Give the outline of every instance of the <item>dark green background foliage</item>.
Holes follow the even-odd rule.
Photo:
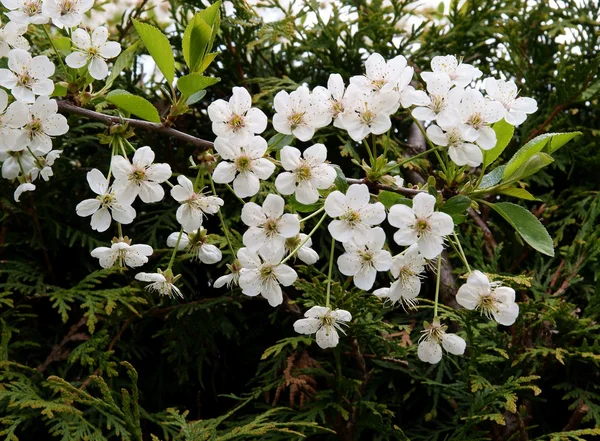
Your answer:
[[[55,177],[17,204],[12,200],[13,185],[3,179],[0,185],[0,436],[13,440],[50,439],[49,433],[63,440],[217,440],[240,439],[293,440],[303,436],[316,440],[503,440],[594,439],[600,428],[600,306],[599,277],[600,154],[599,1],[567,0],[552,9],[545,0],[527,8],[525,1],[478,0],[445,11],[446,26],[422,25],[409,29],[397,24],[412,14],[415,4],[408,1],[342,1],[358,13],[353,22],[343,21],[335,9],[329,24],[305,29],[290,16],[268,25],[243,1],[234,0],[236,17],[223,17],[216,44],[221,53],[205,74],[221,79],[193,109],[174,123],[179,130],[213,140],[205,107],[216,98],[227,98],[233,86],[245,85],[269,115],[274,92],[306,83],[312,87],[325,84],[330,72],[339,72],[346,79],[361,72],[365,45],[387,58],[404,53],[418,71],[426,68],[434,55],[456,54],[488,74],[519,80],[523,95],[536,98],[540,110],[519,127],[505,154],[507,158],[528,139],[541,133],[579,131],[584,133],[558,152],[554,163],[526,184],[541,200],[524,204],[543,222],[555,240],[556,257],[545,257],[526,246],[498,214],[482,212],[499,246],[493,251],[471,219],[460,224],[460,237],[472,266],[500,276],[516,290],[522,313],[513,327],[500,327],[473,312],[453,309],[451,282],[443,311],[469,343],[464,357],[447,356],[435,367],[418,361],[415,346],[423,320],[431,318],[432,277],[424,284],[419,311],[386,308],[376,297],[352,288],[350,282],[333,283],[333,305],[351,311],[355,319],[337,349],[321,351],[311,339],[294,334],[292,324],[310,305],[323,302],[329,241],[326,233],[315,237],[315,247],[322,257],[315,267],[298,267],[302,280],[286,292],[290,299],[274,310],[264,300],[244,297],[239,290],[213,289],[210,283],[227,269],[179,260],[175,269],[182,273],[184,300],[172,300],[147,293],[133,279],[134,271],[101,270],[89,250],[107,243],[115,232],[95,233],[75,212],[76,203],[91,196],[84,177],[91,167],[107,170],[110,153],[97,137],[107,129],[103,124],[70,115],[71,132],[59,141],[64,156],[55,165]],[[166,236],[177,229],[174,202],[169,198],[160,203],[138,207],[138,219],[124,231],[138,243],[149,243],[156,251],[145,271],[167,262]],[[136,129],[133,144],[152,146],[160,162],[169,162],[176,173],[187,173],[188,156],[199,154],[190,145]],[[331,161],[340,164],[349,177],[363,177],[349,159],[362,150],[333,128],[320,130],[314,140],[327,144]],[[169,108],[163,84],[143,83],[137,67],[119,77],[114,86],[144,96],[161,110]],[[208,4],[172,1],[176,29],[168,35],[174,48],[179,48],[188,15]],[[402,112],[394,117],[393,145],[396,156],[411,154],[408,137],[411,120]],[[228,194],[224,217],[233,230],[241,233],[240,206]],[[124,48],[139,38],[127,16],[117,25]],[[466,271],[457,256],[449,254],[456,285]],[[433,165],[423,159],[411,168],[426,175]],[[297,19],[320,5],[309,0]],[[207,226],[210,233],[219,233],[218,223],[212,218]],[[138,10],[132,14],[152,23],[151,15]],[[425,18],[441,18],[441,10],[430,10]],[[274,10],[282,9],[276,0],[264,4]],[[567,44],[556,38],[565,34],[572,36]],[[174,57],[185,67],[180,51]]]

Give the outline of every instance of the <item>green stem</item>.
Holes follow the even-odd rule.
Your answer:
[[[34,160],[39,168],[40,168],[40,171],[44,167],[40,160],[32,151],[28,145],[26,148],[28,148],[27,149],[34,159]]]
[[[50,43],[62,67],[62,68],[66,75],[68,80],[70,81],[70,76],[68,71],[62,59],[62,57],[56,46],[49,33],[46,27],[46,25],[41,25],[42,29]]]
[[[368,153],[370,160],[371,164],[370,164],[372,168],[375,166],[375,160],[372,152],[370,147],[369,147],[368,143],[365,138],[364,140],[363,138],[363,143]]]
[[[238,196],[235,192],[233,188],[228,184],[225,184],[225,185],[228,189],[236,198],[243,206],[245,203],[245,201]]]
[[[294,256],[297,252],[310,238],[317,230],[323,222],[327,216],[327,215],[325,212],[318,222],[313,229],[312,229],[304,240],[286,257],[281,261],[281,265],[287,262],[290,258]]]
[[[372,138],[372,143],[373,157],[376,158],[377,158],[377,150],[376,135],[374,134],[372,134],[371,140]]]
[[[471,270],[466,258],[466,256],[463,250],[457,235],[455,230],[453,233],[455,239],[462,258],[467,269],[468,273],[471,273]]]
[[[196,178],[194,184],[194,192],[198,192],[200,184],[201,178],[203,173],[201,168],[198,168],[198,170]]]
[[[413,117],[413,120],[418,127],[424,137],[424,138],[430,147],[430,150],[435,150],[436,155],[445,174],[447,175],[447,170],[443,161],[438,152],[439,148],[440,147],[436,148],[427,135],[426,132],[419,121]]]
[[[438,304],[440,287],[441,273],[441,262],[442,258],[441,254],[438,256],[437,271],[436,286],[434,302],[434,319],[438,317]]]
[[[480,175],[475,186],[475,188],[478,188],[481,183],[483,178],[485,174],[486,167],[484,163],[482,166]]]
[[[221,225],[222,230],[223,229],[228,246],[233,257],[234,259],[235,257],[235,252],[230,239],[228,229],[224,221],[224,220],[221,209],[219,209],[218,213]],[[209,179],[212,191],[214,196],[218,196],[211,176],[209,174]]]
[[[442,148],[440,147],[434,147],[433,149],[427,150],[416,155],[406,159],[390,167],[385,170],[386,173],[414,160],[418,158],[426,155],[433,152],[437,153]]]
[[[324,206],[323,206],[313,213],[299,220],[301,221],[298,222],[302,223],[314,217],[320,213],[325,210]]]
[[[119,238],[123,238],[122,226],[121,223],[117,222],[117,225]]]
[[[329,309],[330,303],[330,297],[332,277],[333,263],[334,256],[335,252],[335,240],[332,236],[332,241],[331,245],[329,262],[328,273],[327,285],[326,292],[326,307],[328,307]]]
[[[171,269],[175,259],[176,253],[177,253],[180,242],[182,236],[184,231],[182,226],[179,233],[174,249],[167,268],[167,271]]]

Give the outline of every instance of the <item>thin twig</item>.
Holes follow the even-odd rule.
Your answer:
[[[477,213],[472,207],[467,210],[468,215],[472,218],[477,226],[482,230],[484,237],[486,241],[486,250],[490,258],[492,258],[494,254],[493,252],[498,246],[492,233],[487,224]]]
[[[413,197],[419,193],[428,192],[425,190],[420,190],[401,187],[394,187],[374,182],[369,181],[365,178],[362,179],[346,178],[347,184],[364,184],[373,189],[382,190],[398,193],[404,195]]]

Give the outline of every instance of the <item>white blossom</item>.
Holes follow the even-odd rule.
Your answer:
[[[48,23],[49,17],[43,13],[43,0],[1,0],[1,3],[10,11],[6,14],[10,20],[18,24],[23,25],[33,24],[36,25],[44,24]]]
[[[474,143],[478,136],[462,124],[450,125],[445,125],[438,122],[439,126],[434,124],[429,126],[426,132],[429,139],[436,145],[441,146],[448,147],[448,153],[452,161],[459,166],[468,165],[474,168],[483,162],[483,154],[480,148]]]
[[[427,86],[427,93],[424,91],[413,91],[409,94],[410,98],[410,102],[416,106],[411,113],[415,119],[425,121],[437,121],[441,124],[446,125],[450,125],[457,124],[460,120],[460,116],[457,111],[457,107],[460,103],[464,90],[460,88],[453,87],[452,82],[448,76],[444,74],[434,74],[428,77]]]
[[[0,89],[0,151],[17,151],[26,149],[27,143],[18,143],[21,133],[21,129],[28,121],[29,113],[29,109],[26,104],[16,101],[11,104],[7,107],[8,101],[8,94],[2,89]]]
[[[378,53],[372,53],[365,62],[365,75],[358,76],[354,76],[350,79],[350,83],[356,85],[365,94],[369,94],[372,92],[378,92],[385,94],[392,92],[401,92],[404,87],[410,83],[414,73],[414,69],[408,65],[405,56],[399,55],[387,61]],[[397,101],[400,95],[396,95]]]
[[[268,121],[267,117],[262,110],[252,107],[252,98],[248,91],[242,87],[233,87],[232,92],[232,97],[227,101],[220,99],[215,101],[208,106],[208,115],[212,122],[212,129],[216,136],[226,138],[231,138],[236,141],[262,133],[266,129]]]
[[[238,259],[242,267],[240,271],[239,284],[243,294],[250,296],[262,295],[268,302],[273,307],[280,305],[283,301],[283,296],[280,284],[284,286],[291,286],[297,279],[297,273],[289,266],[281,263],[284,252],[284,248],[270,252],[262,252],[256,253],[251,251],[247,248],[241,248],[237,254]]]
[[[324,205],[325,211],[330,217],[337,218],[329,224],[328,229],[333,238],[343,243],[353,240],[358,244],[363,244],[369,241],[371,237],[371,227],[379,224],[385,220],[385,208],[381,202],[370,204],[370,194],[367,186],[363,184],[352,184],[348,189],[345,195],[337,190],[331,193],[327,198]]]
[[[203,217],[207,214],[215,214],[219,211],[220,207],[224,205],[224,201],[220,198],[215,196],[207,196],[201,193],[195,193],[193,183],[185,176],[179,175],[177,178],[178,184],[171,189],[171,196],[181,204],[176,213],[176,218],[186,231],[192,231],[200,228],[203,221]]]
[[[131,204],[138,195],[144,203],[158,202],[164,198],[164,190],[160,184],[164,182],[170,178],[172,173],[170,165],[165,163],[153,164],[155,157],[153,150],[147,146],[138,148],[133,157],[132,163],[128,158],[118,155],[112,156],[112,169],[115,179],[113,186],[116,195],[119,200],[124,203]]]
[[[219,262],[222,258],[222,253],[220,249],[214,245],[208,243],[207,232],[202,226],[199,229],[188,232],[182,232],[179,241],[178,250],[187,250],[191,253],[201,262],[207,264],[213,264]],[[171,247],[175,247],[180,234],[179,232],[174,232],[169,235],[167,239],[167,246]]]
[[[303,245],[298,249],[295,255],[303,262],[308,265],[312,265],[317,262],[319,258],[319,254],[311,248],[312,246],[312,239],[303,233],[299,233],[299,234],[293,237],[287,238],[285,242],[285,248],[286,254],[290,253],[294,250],[301,244]]]
[[[233,285],[237,286],[239,282],[240,272],[242,268],[237,258],[232,264],[227,264],[228,270],[229,268],[230,273],[220,277],[215,281],[213,286],[216,288],[220,288],[226,285],[228,289]]]
[[[88,11],[94,6],[94,0],[44,0],[42,10],[45,15],[52,19],[53,24],[59,28],[73,28],[79,26],[87,11]]]
[[[268,147],[267,142],[261,136],[255,136],[235,141],[224,138],[216,138],[214,145],[215,149],[219,154],[223,160],[218,164],[213,173],[213,178],[214,182],[223,184],[233,182],[233,188],[236,195],[241,198],[250,197],[256,195],[260,189],[260,180],[264,180],[269,178],[275,170],[275,165],[268,159],[264,157]]]
[[[489,125],[500,120],[505,116],[506,110],[502,104],[484,97],[478,90],[472,89],[466,89],[463,94],[461,102],[457,109],[460,115],[462,124],[460,127],[464,130],[463,135],[466,139],[475,137],[476,142],[482,149],[487,150],[494,148],[497,140],[495,132]]]
[[[34,167],[30,171],[33,182],[40,176],[44,181],[48,181],[50,177],[54,175],[52,168],[56,159],[58,159],[62,153],[62,150],[52,150],[44,157],[42,156],[38,157]]]
[[[245,204],[242,209],[241,216],[241,220],[249,227],[243,236],[243,243],[249,250],[255,252],[261,250],[277,253],[284,249],[285,240],[295,236],[299,233],[300,227],[299,219],[295,214],[284,213],[285,200],[280,196],[275,194],[269,194],[264,201],[262,207],[255,203],[251,202]]]
[[[91,256],[99,259],[100,266],[104,268],[109,268],[114,266],[118,262],[119,266],[126,265],[133,268],[141,266],[148,262],[148,257],[153,254],[153,250],[151,246],[144,244],[139,244],[131,245],[131,241],[127,237],[114,240],[110,247],[98,247],[91,251]]]
[[[334,168],[326,162],[327,150],[323,144],[316,144],[306,149],[303,154],[296,148],[288,146],[284,146],[280,153],[282,167],[287,171],[279,174],[275,181],[275,185],[278,191],[284,195],[290,195],[295,193],[296,200],[303,204],[312,204],[318,201],[319,197],[318,190],[328,189],[334,182],[336,177],[336,173]]]
[[[13,21],[10,21],[0,28],[0,58],[7,57],[11,49],[21,49],[27,51],[30,47],[29,43],[23,35],[27,32],[27,25],[19,24]]]
[[[180,275],[174,276],[169,268],[164,272],[158,269],[157,273],[146,273],[144,272],[136,274],[135,279],[145,282],[149,282],[145,289],[151,292],[155,292],[164,296],[173,297],[176,295],[183,298],[181,291],[173,284],[180,278]]]
[[[276,131],[284,134],[293,135],[301,141],[309,141],[313,136],[316,129],[326,126],[330,121],[330,115],[319,106],[312,105],[312,99],[309,89],[305,86],[300,86],[297,90],[290,93],[283,91],[278,92],[274,99],[274,105],[276,113],[273,117],[273,126]]]
[[[27,150],[17,151],[4,151],[0,150],[0,160],[2,163],[2,177],[11,180],[17,178],[21,173],[22,168],[27,175],[35,165],[36,158]]]
[[[493,319],[500,324],[507,326],[512,325],[518,317],[519,311],[519,307],[515,300],[515,292],[512,288],[501,286],[499,282],[490,282],[487,276],[478,270],[476,270],[469,274],[466,284],[462,285],[457,292],[456,299],[459,304],[469,310],[478,310],[488,318]]]
[[[297,320],[294,324],[294,329],[297,333],[309,335],[316,334],[316,341],[319,347],[323,349],[331,348],[337,346],[339,342],[339,336],[338,331],[344,333],[342,327],[352,320],[352,316],[348,311],[339,309],[333,310],[327,307],[318,306],[314,306],[306,311],[304,315],[307,318]]]
[[[461,63],[454,55],[447,55],[445,56],[437,56],[432,59],[431,64],[432,72],[422,72],[421,77],[426,81],[433,75],[442,73],[448,76],[454,85],[461,88],[464,88],[469,85],[472,81],[481,77],[483,72],[469,64]]]
[[[512,81],[499,80],[492,78],[488,78],[483,82],[488,95],[491,99],[501,103],[505,107],[506,111],[504,118],[506,122],[514,126],[522,124],[526,119],[528,114],[536,113],[537,109],[537,103],[535,99],[526,97],[518,97],[518,92],[516,84]]]
[[[394,235],[395,242],[399,245],[408,245],[417,244],[419,252],[427,259],[432,259],[439,255],[443,249],[443,244],[445,236],[451,234],[454,228],[454,224],[452,219],[448,214],[434,211],[434,207],[436,202],[436,198],[426,193],[419,193],[414,197],[412,208],[402,204],[397,204],[391,207],[388,217],[388,220],[391,225],[400,229]]]
[[[386,235],[382,228],[377,227],[371,230],[369,240],[360,246],[351,240],[343,243],[344,248],[346,252],[338,257],[337,261],[338,267],[341,273],[347,276],[353,276],[353,280],[356,287],[366,291],[371,289],[375,281],[376,277],[378,271],[385,271],[389,270],[392,263],[392,258],[390,252],[382,249],[386,240]]]
[[[91,225],[92,229],[100,232],[106,231],[109,227],[112,219],[122,224],[130,224],[136,216],[136,210],[131,207],[130,203],[126,203],[116,197],[114,191],[110,188],[109,183],[102,173],[97,169],[92,169],[87,175],[87,180],[92,191],[98,195],[95,199],[87,199],[79,203],[76,207],[77,214],[82,217],[92,216],[91,221]]]
[[[427,322],[420,338],[418,349],[418,356],[420,360],[432,364],[437,364],[441,359],[443,354],[442,347],[448,352],[454,355],[463,355],[466,347],[466,341],[454,333],[446,333],[447,326],[441,325],[438,319],[434,318],[433,323],[429,324]]]
[[[88,69],[91,77],[98,80],[102,80],[108,76],[108,67],[105,60],[118,56],[121,51],[120,43],[117,42],[107,41],[110,33],[106,27],[102,26],[95,29],[90,36],[85,30],[80,28],[75,30],[72,36],[72,40],[75,50],[65,58],[66,64],[70,67],[77,69],[88,65]]]
[[[43,55],[32,57],[30,53],[22,49],[12,49],[8,55],[8,69],[4,68],[0,70],[0,85],[10,90],[15,98],[19,101],[26,103],[34,103],[35,99],[35,95],[50,95],[54,90],[54,83],[49,77],[53,75],[55,71],[55,67],[48,57]]]
[[[30,105],[28,111],[27,122],[21,131],[16,145],[27,146],[37,155],[42,155],[46,154],[52,150],[52,137],[63,135],[67,133],[69,129],[66,117],[58,113],[58,105],[56,101],[51,99],[47,96],[40,96],[35,100],[34,104]],[[15,124],[20,124],[23,116],[21,107],[15,107],[14,112]]]
[[[345,111],[346,102],[345,95],[345,84],[340,74],[330,74],[328,81],[327,88],[320,86],[315,87],[312,92],[312,102],[322,113],[327,115],[327,125],[333,120],[334,127],[343,128],[341,121],[338,117]]]

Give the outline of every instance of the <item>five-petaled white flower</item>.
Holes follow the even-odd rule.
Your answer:
[[[409,94],[411,104],[417,105],[411,112],[414,118],[425,121],[432,121],[437,120],[439,124],[448,125],[456,124],[460,121],[460,117],[456,109],[460,103],[464,90],[460,88],[452,87],[452,83],[449,77],[444,74],[433,74],[427,77],[427,93],[424,91],[411,91]]]
[[[283,91],[278,92],[274,99],[274,105],[276,113],[273,117],[273,126],[276,131],[284,134],[293,135],[301,141],[309,141],[313,136],[316,129],[326,126],[330,121],[330,115],[320,107],[312,105],[312,98],[309,89],[305,86],[300,86],[297,90],[290,93]]]
[[[294,257],[296,256],[303,262],[308,265],[313,265],[319,258],[318,253],[311,248],[312,244],[312,239],[303,233],[301,233],[293,237],[287,238],[285,242],[285,248],[286,254],[293,252],[298,246],[302,245],[297,251]]]
[[[399,55],[387,61],[378,53],[372,53],[365,62],[365,75],[358,76],[354,76],[350,79],[350,83],[359,87],[363,93],[368,94],[372,92],[380,92],[384,94],[394,91],[401,92],[403,88],[409,84],[414,74],[414,69],[408,65],[405,56]],[[400,97],[396,95],[396,101]]]
[[[94,0],[45,0],[42,9],[45,15],[51,18],[53,23],[59,28],[73,28],[78,26],[81,22],[86,12],[92,8],[94,4]]]
[[[505,108],[507,112],[504,116],[505,121],[514,126],[522,124],[526,119],[528,114],[531,114],[537,111],[537,103],[535,99],[526,97],[518,97],[518,92],[516,84],[512,81],[499,80],[492,78],[487,78],[484,83],[485,88],[487,93],[490,98],[501,103]]]
[[[470,84],[474,80],[482,76],[482,72],[478,69],[469,64],[461,63],[454,55],[447,55],[445,56],[437,56],[432,59],[431,64],[432,72],[422,72],[421,77],[426,81],[433,75],[442,73],[447,75],[451,80],[453,84],[460,88],[464,88]]]
[[[333,118],[333,127],[342,128],[341,120],[337,117],[345,111],[345,84],[340,74],[330,74],[328,81],[327,88],[320,86],[315,87],[312,92],[312,104],[319,109],[319,111],[327,115],[327,126]]]
[[[49,18],[43,11],[43,0],[1,0],[1,3],[10,11],[6,14],[10,20],[18,24],[23,25],[33,24],[36,25],[48,23]]]
[[[220,198],[215,196],[207,196],[201,193],[195,193],[193,183],[185,176],[179,175],[177,179],[179,185],[175,185],[171,190],[171,196],[181,204],[176,213],[176,218],[186,231],[192,231],[200,228],[203,221],[203,217],[207,214],[215,214],[219,211],[220,207],[224,205],[224,201]]]
[[[467,165],[475,167],[481,164],[483,160],[483,154],[480,148],[474,143],[478,135],[465,128],[464,124],[446,125],[438,122],[438,125],[432,125],[427,128],[427,136],[435,145],[448,147],[448,153],[452,161],[459,166]]]
[[[48,96],[41,96],[36,99],[34,104],[30,105],[28,111],[28,120],[23,128],[16,145],[27,145],[37,155],[44,155],[51,151],[52,147],[52,137],[63,135],[68,132],[69,128],[66,117],[58,113],[58,105],[56,101],[48,98]],[[18,114],[19,124],[22,117],[22,109],[19,107],[15,109]]]
[[[170,234],[167,239],[167,246],[171,247],[175,247],[179,238],[179,241],[178,250],[187,250],[195,256],[200,262],[207,264],[213,264],[219,262],[222,258],[222,253],[219,248],[212,244],[208,243],[207,232],[202,226],[197,230],[186,232],[182,232],[180,240],[179,237],[180,233],[176,232]]]
[[[326,189],[330,187],[335,180],[336,174],[335,169],[326,162],[327,150],[323,144],[316,144],[306,149],[303,154],[296,148],[288,146],[284,146],[280,153],[281,157],[281,165],[288,172],[283,172],[278,175],[275,182],[275,186],[280,193],[284,195],[290,195],[295,193],[296,200],[303,204],[314,204],[319,198],[319,189]]]
[[[91,251],[91,256],[99,259],[100,267],[107,268],[113,267],[118,262],[119,266],[139,267],[148,262],[148,257],[153,254],[153,250],[151,246],[144,244],[139,244],[131,245],[131,241],[126,237],[118,239],[114,239],[110,247],[98,247]]]
[[[118,199],[124,203],[131,204],[138,195],[144,203],[158,202],[164,198],[164,190],[160,184],[164,182],[170,178],[172,173],[169,164],[165,163],[153,164],[155,157],[153,150],[147,146],[138,148],[133,157],[132,163],[128,158],[118,155],[112,156],[112,170],[115,177],[113,188]]]
[[[268,179],[272,174],[275,169],[275,165],[268,159],[264,157],[268,147],[267,142],[261,136],[254,136],[236,141],[224,138],[216,138],[214,145],[215,149],[224,161],[219,162],[213,173],[213,178],[214,182],[223,184],[233,182],[233,188],[236,195],[241,198],[254,196],[260,189],[260,180]]]
[[[231,138],[237,141],[262,133],[266,129],[268,121],[267,117],[262,110],[252,107],[252,98],[248,91],[242,87],[233,87],[232,92],[232,97],[227,101],[220,99],[213,102],[208,106],[208,115],[212,122],[212,129],[217,137]]]
[[[247,248],[242,248],[238,250],[237,256],[242,268],[240,272],[239,285],[243,294],[250,296],[256,296],[260,294],[268,301],[269,305],[274,307],[280,305],[283,301],[283,296],[280,284],[284,286],[291,286],[297,279],[297,274],[292,268],[285,264],[281,264],[284,251],[283,247],[279,250],[274,250],[274,252],[262,252],[256,253],[251,251]]]
[[[20,129],[28,122],[29,113],[29,109],[26,104],[16,101],[12,103],[7,107],[8,101],[8,94],[2,89],[0,89],[0,151],[18,151],[23,150],[28,146],[25,142],[17,143],[20,137],[21,133]]]
[[[345,334],[341,326],[346,324],[352,320],[352,316],[348,311],[339,309],[333,310],[327,307],[318,306],[314,306],[306,311],[304,316],[307,318],[297,320],[294,324],[294,329],[297,333],[310,335],[316,333],[316,341],[319,347],[323,349],[331,348],[337,346],[339,342],[339,338],[338,331]]]
[[[463,355],[467,344],[464,339],[457,335],[452,333],[446,333],[447,326],[441,325],[438,318],[435,318],[431,324],[425,323],[425,328],[422,332],[418,348],[418,356],[420,360],[432,364],[437,364],[441,359],[443,354],[442,347],[451,354],[456,355]]]
[[[163,272],[159,268],[156,273],[146,273],[144,272],[136,274],[135,279],[145,282],[151,283],[144,288],[151,292],[156,292],[161,295],[165,295],[172,298],[176,295],[183,298],[181,291],[173,284],[182,276],[180,275],[174,276],[170,268]]]
[[[385,220],[385,208],[382,203],[378,202],[373,204],[369,204],[370,196],[369,191],[367,186],[363,184],[352,184],[348,189],[345,195],[337,190],[331,193],[327,198],[324,205],[326,213],[331,217],[337,218],[329,224],[328,229],[333,238],[343,243],[353,240],[358,244],[364,244],[371,239],[371,227],[379,224]]]
[[[373,292],[376,296],[389,299],[394,304],[399,302],[404,306],[413,307],[417,302],[417,297],[421,288],[421,275],[424,271],[426,262],[423,256],[419,253],[417,244],[413,244],[404,252],[394,257],[390,269],[392,274],[397,280],[393,282],[389,288],[382,288]]]
[[[443,249],[444,237],[452,233],[454,226],[453,220],[448,214],[434,211],[436,201],[435,197],[426,193],[419,193],[414,197],[412,208],[402,204],[397,204],[391,207],[388,217],[388,220],[391,225],[400,229],[394,235],[395,242],[400,245],[408,245],[417,244],[419,252],[427,259],[433,259],[441,253]]]
[[[27,26],[25,25],[19,24],[13,21],[10,21],[0,28],[0,58],[7,57],[11,49],[16,49],[29,50],[29,43],[23,35],[27,32]]]
[[[275,194],[269,194],[265,199],[262,207],[255,203],[251,202],[245,204],[242,209],[241,216],[241,220],[249,227],[243,236],[243,243],[249,250],[255,252],[262,249],[268,252],[272,252],[279,253],[284,247],[286,238],[294,237],[299,233],[300,227],[299,219],[295,214],[284,213],[285,200],[280,196]]]
[[[497,140],[495,131],[488,125],[500,120],[505,116],[506,110],[502,104],[484,97],[478,90],[472,89],[466,89],[463,94],[461,102],[457,109],[460,115],[462,123],[460,127],[464,130],[463,135],[467,139],[475,137],[476,143],[484,150],[488,150],[494,148]]]
[[[11,90],[14,97],[19,101],[26,103],[33,103],[35,100],[35,95],[50,95],[54,90],[54,82],[48,78],[55,73],[55,67],[48,57],[43,55],[32,57],[30,53],[22,49],[12,49],[8,55],[8,69],[0,69],[0,85]]]
[[[346,252],[338,257],[337,264],[341,273],[347,276],[353,276],[353,280],[356,287],[366,291],[371,289],[375,281],[376,277],[378,271],[385,271],[389,270],[392,263],[392,257],[389,251],[382,249],[385,243],[386,237],[385,233],[382,228],[372,228],[369,239],[364,245],[358,245],[353,241],[344,242],[343,245]]]
[[[487,276],[478,270],[476,270],[469,274],[466,284],[462,285],[457,292],[456,299],[459,304],[469,310],[478,310],[489,319],[493,319],[500,324],[507,326],[513,325],[519,313],[519,307],[515,300],[515,292],[512,288],[501,286],[499,282],[490,282]]]
[[[97,169],[92,169],[87,175],[87,180],[92,191],[98,195],[95,199],[87,199],[79,203],[76,207],[77,214],[82,217],[92,216],[91,221],[91,229],[101,232],[106,231],[109,227],[111,223],[111,215],[114,220],[123,224],[128,224],[132,222],[136,215],[136,211],[129,203],[125,203],[116,197],[107,180],[101,172]]]
[[[88,69],[91,77],[98,80],[102,80],[108,76],[108,67],[105,60],[116,57],[121,51],[121,45],[117,42],[107,41],[109,34],[107,27],[102,26],[95,29],[91,35],[81,28],[77,29],[73,32],[72,40],[75,50],[65,58],[68,66],[77,69],[89,65]]]

